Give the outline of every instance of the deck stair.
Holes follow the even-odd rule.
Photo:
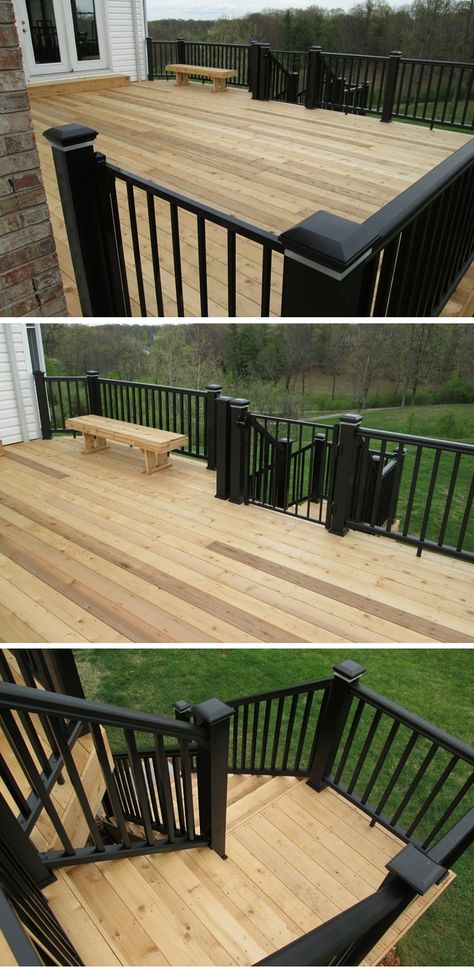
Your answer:
[[[227,858],[225,862],[207,848],[59,869],[56,880],[44,893],[85,964],[196,964],[252,964],[371,893],[384,878],[384,864],[401,848],[398,838],[380,828],[370,828],[369,820],[330,789],[318,795],[298,778],[234,775],[229,776]],[[455,877],[452,873],[447,880],[413,903],[365,961],[375,965]]]

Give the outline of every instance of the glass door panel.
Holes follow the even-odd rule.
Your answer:
[[[74,27],[74,33],[77,57],[78,61],[91,60],[98,60],[100,57],[98,34],[94,0],[71,0],[71,10]]]
[[[61,59],[53,0],[26,0],[28,20],[35,64],[49,64],[60,63]]]

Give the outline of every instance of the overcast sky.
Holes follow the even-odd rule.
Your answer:
[[[147,12],[149,20],[173,18],[186,19],[213,19],[225,16],[232,18],[247,15],[245,14],[271,9],[280,10],[304,8],[314,5],[320,6],[326,9],[340,9],[347,10],[356,4],[357,0],[311,0],[265,0],[230,0],[227,4],[221,0],[165,0],[147,0]]]

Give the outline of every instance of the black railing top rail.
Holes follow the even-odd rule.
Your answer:
[[[231,215],[227,215],[218,210],[199,202],[179,193],[158,185],[154,182],[107,162],[106,163],[108,172],[131,186],[144,190],[149,193],[202,218],[206,219],[223,228],[227,228],[237,232],[250,240],[264,245],[283,254],[284,249],[279,237],[270,232],[255,226]]]
[[[296,685],[254,694],[226,701],[226,704],[232,707],[239,705],[247,705],[257,702],[261,702],[275,698],[281,698],[295,695],[313,690],[314,691],[325,689],[331,685],[333,681],[333,677],[329,677],[307,682]]]
[[[181,739],[194,739],[207,743],[207,733],[204,727],[177,720],[157,716],[149,713],[137,712],[117,706],[93,702],[65,695],[0,682],[0,708],[22,710],[49,715],[63,716],[69,719],[121,728],[171,736]]]
[[[357,429],[357,434],[373,439],[404,443],[404,444],[442,449],[446,451],[474,455],[474,444],[465,443],[429,437],[408,434],[395,431],[388,431],[372,429],[364,426]]]
[[[338,57],[338,58],[342,57],[348,60],[355,60],[359,59],[362,60],[368,60],[387,61],[390,59],[389,55],[367,54],[363,54],[343,52],[320,50],[321,56]]]
[[[440,195],[470,166],[474,164],[474,140],[473,138],[442,162],[361,224],[321,211],[307,219],[291,230],[282,234],[281,239],[285,244],[288,235],[292,251],[306,258],[315,260],[315,236],[318,242],[317,259],[325,266],[338,272],[344,272],[360,260],[374,256],[385,247],[418,215]]]
[[[181,753],[181,750],[179,746],[170,746],[163,743],[163,751],[164,755],[171,758],[174,757],[180,757]],[[155,748],[144,749],[140,748],[137,752],[138,756],[144,758],[150,756],[154,756],[156,752]],[[128,752],[118,751],[120,752],[113,752],[113,760],[122,760],[124,761],[129,759]],[[197,754],[198,750],[197,744],[190,742],[188,749],[189,755],[193,755]]]
[[[55,381],[75,383],[79,381],[86,382],[87,380],[86,375],[79,376],[71,375],[66,376],[60,375],[48,375],[44,374],[45,381],[50,382],[57,382]]]
[[[455,755],[470,764],[474,765],[474,747],[453,736],[412,712],[379,694],[364,685],[358,683],[350,687],[350,692],[356,697],[363,700],[371,706],[384,712],[397,721],[410,728],[418,734],[434,742],[446,751]]]
[[[232,43],[224,42],[198,41],[188,41],[184,40],[185,44],[190,45],[194,47],[218,47],[229,48],[227,47],[235,48],[235,47],[247,50],[248,48],[248,44],[239,43],[231,42]],[[154,43],[169,43],[169,41],[166,42],[153,40]]]
[[[322,430],[329,431],[333,431],[333,425],[320,423],[314,420],[303,420],[295,418],[291,418],[284,416],[278,416],[267,414],[263,414],[252,411],[249,415],[255,419],[260,420],[265,420],[271,422],[279,422],[277,423],[299,426],[305,426],[321,428]]]
[[[182,387],[170,386],[133,380],[127,380],[104,377],[99,377],[99,383],[103,384],[130,387],[147,390],[153,389],[162,391],[186,394],[190,394],[204,398],[206,397],[206,390],[201,390],[188,387]],[[51,377],[56,378],[64,379],[62,377]],[[76,380],[76,377],[71,378]]]
[[[431,66],[448,67],[455,67],[467,69],[474,69],[474,64],[471,62],[448,61],[433,59],[423,59],[407,56],[401,56],[400,61],[403,63],[411,63]]]

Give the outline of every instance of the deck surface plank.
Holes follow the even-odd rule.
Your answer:
[[[320,209],[361,223],[470,139],[466,134],[394,122],[387,126],[374,117],[358,117],[330,111],[308,111],[298,105],[253,101],[247,92],[232,88],[222,97],[215,97],[208,85],[191,84],[181,90],[171,81],[140,82],[114,89],[33,98],[32,113],[69,312],[75,316],[81,315],[49,143],[41,136],[45,128],[75,121],[98,129],[97,147],[111,162],[173,190],[277,234]],[[238,287],[237,316],[259,316],[261,264],[260,248],[251,242],[238,241]],[[227,273],[225,231],[209,225],[206,238],[209,280],[209,315],[227,315]],[[183,275],[186,315],[200,316],[195,217],[181,212]],[[167,316],[176,316],[172,243],[167,205],[156,203],[165,309]],[[155,314],[154,285],[145,203],[138,192],[136,197],[141,254],[148,313]],[[466,275],[444,311],[450,315],[469,314],[473,294],[473,275]],[[123,240],[127,265],[133,265],[133,248],[124,195],[119,184],[119,203],[123,213]],[[281,257],[274,258],[271,314],[279,315],[281,284]],[[137,287],[131,279],[131,298],[133,315],[140,315]]]
[[[352,532],[342,539],[329,534],[322,526],[251,505],[241,506],[214,499],[215,478],[201,462],[173,455],[171,468],[152,478],[142,474],[140,453],[115,442],[92,461],[82,456],[80,440],[58,438],[7,447],[0,463],[0,585],[8,641],[129,642],[327,642],[473,642],[474,636],[471,565],[427,552],[419,559],[412,548],[385,539]]]
[[[378,826],[371,827],[369,818],[329,788],[317,795],[301,779],[256,777],[250,786],[246,777],[229,775],[229,800],[235,799],[235,789],[247,786],[244,821],[228,831],[225,863],[207,848],[60,869],[57,881],[45,891],[71,939],[81,953],[87,951],[85,963],[229,965],[247,965],[267,955],[371,894],[384,879],[386,862],[403,846],[395,836]],[[453,874],[409,907],[366,960],[367,964],[376,963],[390,945],[394,945],[453,879]],[[357,836],[346,834],[355,822]],[[308,838],[305,817],[314,836]]]

